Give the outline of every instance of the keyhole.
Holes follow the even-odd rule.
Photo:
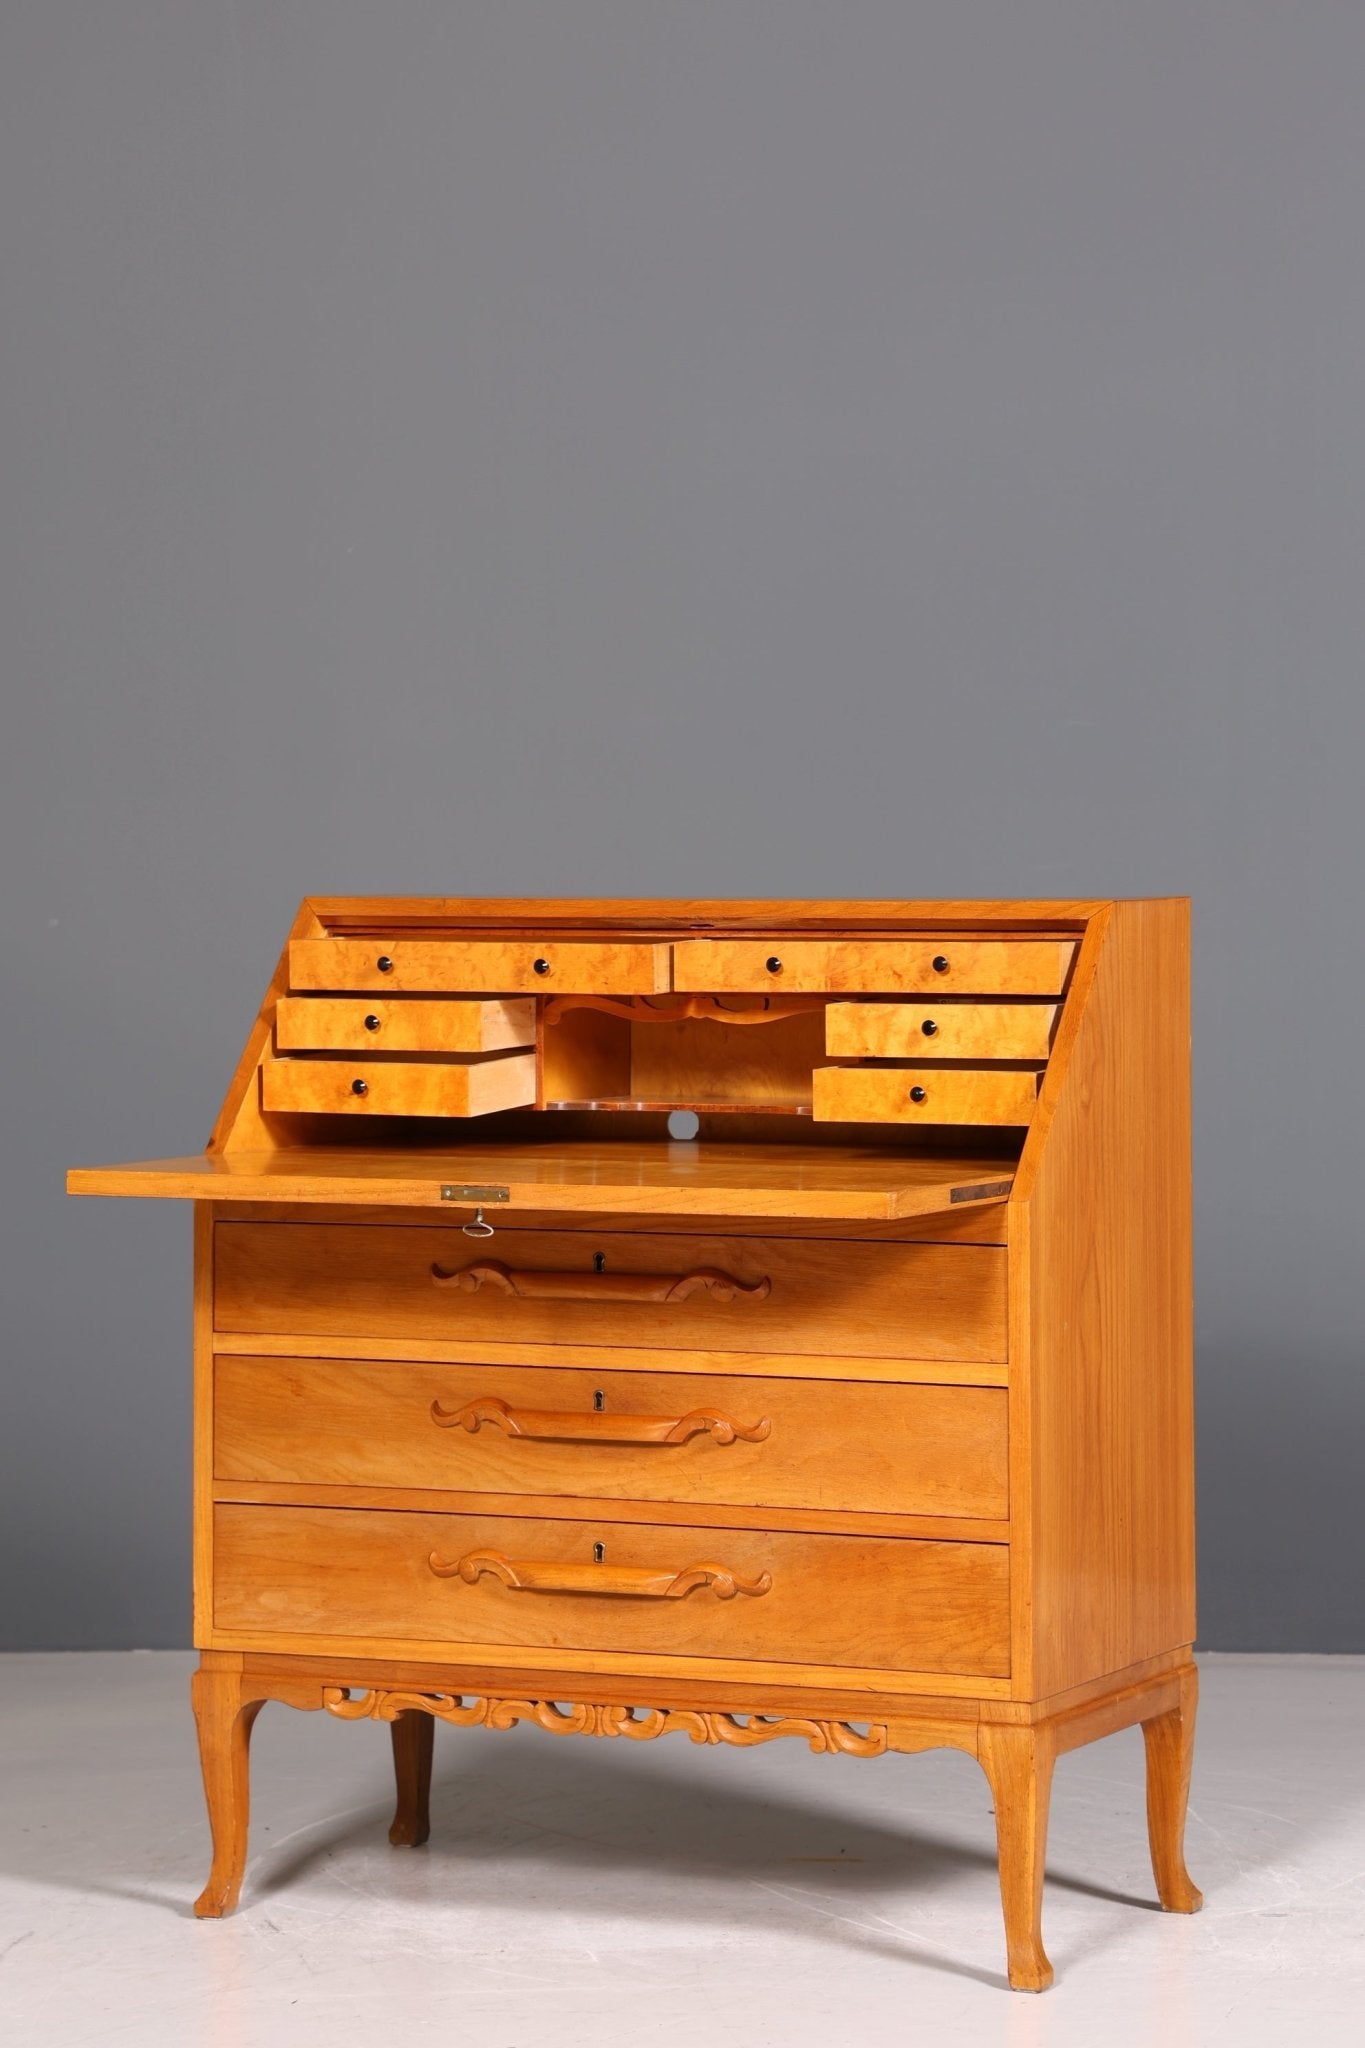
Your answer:
[[[605,1554],[605,1546],[603,1542],[598,1541],[593,1544],[593,1562],[600,1563],[604,1562]]]
[[[605,1273],[606,1264],[606,1253],[599,1251],[594,1253],[593,1257],[594,1271],[599,1274]]]
[[[601,1413],[605,1407],[605,1395],[603,1390],[595,1390],[593,1396],[593,1402],[594,1410]]]

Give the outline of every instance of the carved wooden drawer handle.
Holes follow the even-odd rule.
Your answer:
[[[639,1415],[613,1415],[603,1412],[514,1410],[500,1397],[486,1396],[473,1399],[460,1408],[446,1408],[433,1399],[430,1411],[432,1421],[442,1428],[462,1428],[474,1435],[485,1422],[504,1431],[508,1437],[534,1440],[679,1445],[706,1431],[718,1445],[731,1445],[737,1440],[762,1443],[771,1433],[771,1421],[766,1416],[751,1424],[738,1423],[715,1409],[696,1409],[678,1420]]]
[[[766,1569],[751,1581],[740,1578],[726,1566],[710,1563],[694,1564],[676,1572],[643,1567],[519,1560],[514,1562],[495,1549],[473,1551],[452,1562],[443,1562],[434,1551],[428,1559],[430,1570],[440,1578],[459,1577],[472,1586],[484,1575],[494,1576],[510,1590],[598,1594],[618,1596],[681,1599],[697,1588],[708,1588],[721,1600],[731,1600],[738,1594],[759,1598],[771,1589],[772,1577]]]
[[[766,1276],[749,1285],[717,1268],[698,1268],[682,1276],[599,1272],[513,1271],[499,1261],[487,1260],[449,1271],[434,1262],[429,1270],[434,1284],[473,1293],[486,1285],[521,1299],[647,1302],[680,1302],[701,1289],[721,1302],[739,1298],[760,1300],[769,1296],[772,1281]]]

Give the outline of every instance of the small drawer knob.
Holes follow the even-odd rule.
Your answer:
[[[382,955],[377,958],[376,965],[378,971],[384,974],[392,973],[394,964],[392,957],[387,955]]]
[[[948,958],[940,954],[932,959],[933,971],[940,974],[946,973],[951,965]]]
[[[543,957],[538,957],[533,963],[533,970],[539,976],[547,976],[551,970],[551,964],[549,960]]]
[[[368,1092],[368,1082],[362,1078],[356,1078],[351,1085],[351,1092],[357,1096],[365,1096]]]
[[[925,1019],[921,1026],[922,1033],[927,1037],[932,1037],[937,1035],[939,1027],[934,1019]]]
[[[381,1021],[378,1015],[371,1013],[364,1018],[364,1027],[367,1031],[374,1032],[379,1030],[381,1026]]]
[[[779,956],[774,955],[767,958],[766,963],[766,970],[773,975],[779,975],[783,969],[783,962]]]
[[[909,1091],[910,1101],[919,1104],[927,1101],[927,1090],[921,1085],[914,1085]]]

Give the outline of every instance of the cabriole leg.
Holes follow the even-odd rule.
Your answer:
[[[191,1678],[191,1697],[197,1725],[202,1774],[213,1845],[212,1863],[208,1882],[193,1907],[196,1917],[220,1917],[232,1911],[237,1902],[246,1858],[249,1811],[249,1747],[251,1731],[263,1700],[242,1701],[242,1679],[238,1672],[200,1669]]]
[[[419,1846],[427,1841],[429,1834],[429,1795],[433,1756],[434,1724],[432,1716],[423,1710],[401,1712],[392,1722],[391,1729],[397,1800],[395,1816],[389,1831],[389,1841],[395,1846]]]
[[[1192,1913],[1202,1906],[1202,1894],[1191,1881],[1184,1861],[1184,1834],[1192,1761],[1198,1691],[1198,1672],[1192,1664],[1181,1673],[1178,1705],[1143,1723],[1147,1769],[1147,1816],[1152,1863],[1160,1903],[1166,1911]]]
[[[1051,1986],[1054,1972],[1042,1945],[1041,1910],[1048,1816],[1055,1747],[1045,1727],[983,1722],[979,1730],[978,1753],[994,1796],[998,1845],[999,1873],[1007,1945],[1009,1982],[1012,1989],[1039,1992]]]

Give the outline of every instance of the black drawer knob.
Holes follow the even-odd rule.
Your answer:
[[[535,960],[533,964],[534,972],[539,976],[547,976],[551,970],[551,964],[548,959],[541,957]]]
[[[382,955],[377,958],[376,964],[378,971],[387,975],[393,971],[394,962],[390,956]]]
[[[918,1104],[927,1100],[927,1091],[922,1085],[915,1085],[909,1090],[910,1100]]]
[[[777,975],[782,972],[783,964],[779,956],[769,956],[766,962],[766,969],[770,974]]]
[[[949,970],[950,962],[946,956],[938,955],[933,958],[932,965],[934,971],[940,974],[945,973]]]
[[[921,1029],[924,1036],[931,1037],[937,1035],[939,1027],[935,1021],[931,1019],[926,1019],[922,1024]]]
[[[362,1078],[356,1078],[351,1085],[352,1093],[358,1096],[365,1096],[368,1092],[368,1082]]]
[[[378,1015],[371,1013],[364,1018],[364,1027],[367,1031],[374,1032],[380,1029],[381,1021]]]

